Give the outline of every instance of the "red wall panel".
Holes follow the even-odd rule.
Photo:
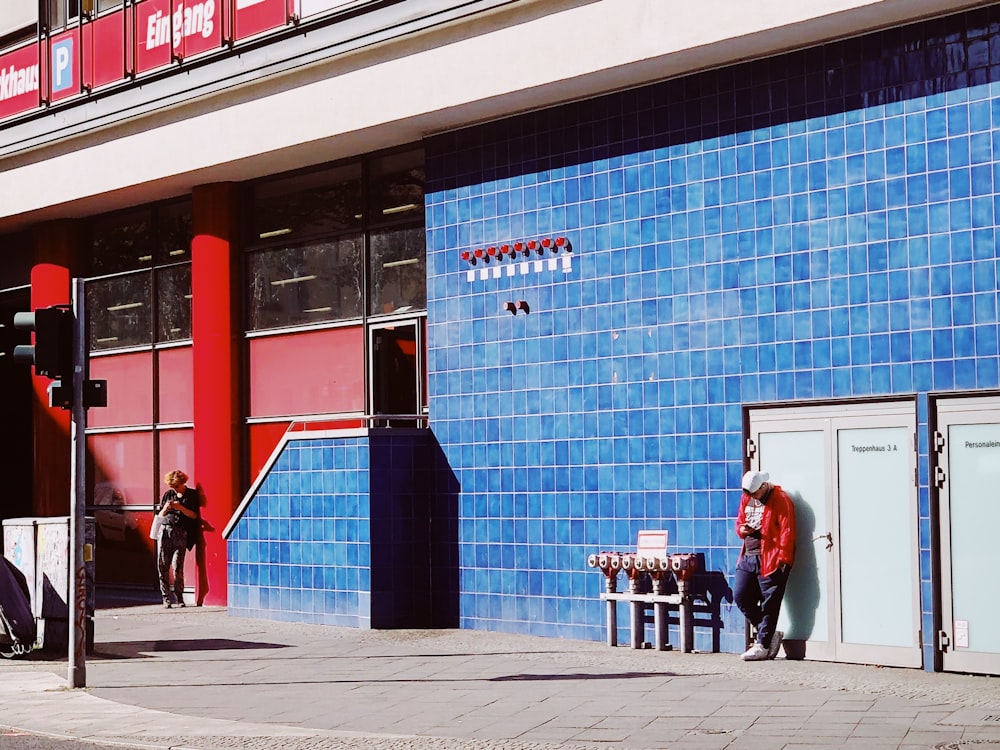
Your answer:
[[[250,472],[250,483],[255,481],[275,448],[289,426],[289,422],[270,422],[250,425],[248,429]]]
[[[126,585],[155,586],[157,580],[155,562],[154,542],[148,538],[149,526],[153,514],[151,508],[158,496],[152,475],[153,433],[149,431],[88,435],[88,475],[94,482],[88,513],[95,517],[97,528],[95,556],[97,584],[106,585]],[[142,511],[128,506],[147,506]]]
[[[92,358],[90,362],[90,378],[107,380],[108,406],[88,410],[88,427],[106,427],[153,424],[152,352],[137,352]]]
[[[197,487],[198,480],[194,458],[194,431],[190,429],[171,429],[158,431],[159,450],[158,463],[156,474],[160,483],[159,493],[160,495],[168,489],[162,484],[162,480],[166,473],[175,469],[180,469],[189,475],[189,484]]]
[[[235,38],[239,40],[258,33],[285,25],[288,17],[287,6],[287,0],[235,0]]]
[[[152,505],[158,498],[157,488],[153,483],[153,437],[150,431],[123,432],[89,435],[87,439],[90,456],[94,486],[93,496],[95,505]]]
[[[0,56],[0,118],[37,108],[40,103],[40,74],[39,45],[31,44],[7,54]]]
[[[193,422],[193,350],[190,346],[158,350],[157,354],[158,362],[158,422],[162,423]],[[186,469],[187,473],[192,473]]]
[[[358,326],[256,338],[250,341],[250,416],[256,417],[318,414],[363,411],[365,402],[364,383],[364,333],[362,327]]]
[[[83,73],[84,83],[94,88],[121,80],[125,77],[126,63],[126,49],[131,47],[131,25],[126,25],[125,20],[132,16],[122,11],[104,15],[84,26]]]

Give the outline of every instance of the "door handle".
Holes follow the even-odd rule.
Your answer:
[[[827,532],[824,534],[818,534],[813,537],[812,541],[818,541],[816,540],[826,539],[826,549],[828,550],[832,549],[833,545],[832,532]]]

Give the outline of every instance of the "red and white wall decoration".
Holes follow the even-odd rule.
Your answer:
[[[560,270],[568,273],[572,268],[573,249],[570,240],[564,236],[557,236],[493,245],[482,246],[461,251],[460,256],[463,262],[469,266],[466,271],[467,281],[471,282],[480,279],[507,277]]]

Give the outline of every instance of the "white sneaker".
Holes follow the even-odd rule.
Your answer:
[[[763,646],[762,644],[755,642],[748,650],[741,655],[741,659],[745,661],[755,661],[768,659],[768,649]]]
[[[775,631],[772,637],[770,645],[767,651],[767,658],[771,660],[775,659],[779,651],[779,649],[783,639],[783,631]]]

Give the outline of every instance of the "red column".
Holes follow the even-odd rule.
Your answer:
[[[202,516],[215,529],[205,533],[205,544],[198,549],[199,576],[197,599],[199,603],[225,604],[227,600],[227,559],[225,542],[220,535],[240,500],[239,464],[242,429],[239,405],[239,348],[240,332],[237,287],[239,276],[237,186],[228,182],[194,187],[193,194],[192,290],[192,327],[194,370],[194,478],[206,502]]]
[[[70,433],[71,415],[69,411],[48,406],[48,386],[51,381],[48,377],[34,375],[32,379],[34,392],[33,411],[34,464],[33,471],[33,512],[39,517],[70,515]],[[33,266],[31,272],[31,309],[71,303],[71,269],[75,267],[78,251],[78,233],[76,221],[56,221],[38,225],[34,230]]]

